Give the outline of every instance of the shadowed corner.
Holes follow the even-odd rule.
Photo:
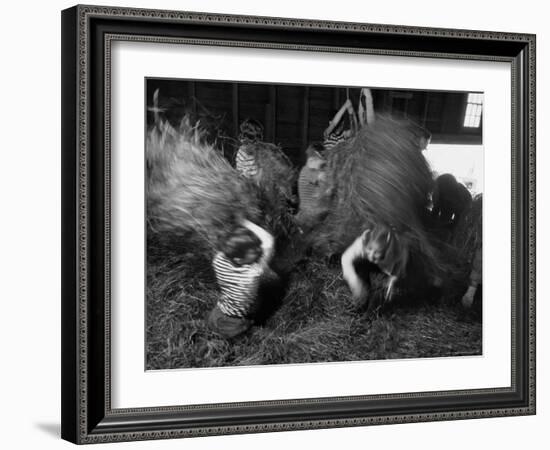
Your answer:
[[[262,282],[259,289],[259,296],[262,300],[255,311],[255,321],[257,325],[265,325],[267,320],[282,306],[284,298],[288,289],[289,277],[289,273],[276,274],[274,271],[269,277],[265,277]]]
[[[36,428],[49,435],[53,437],[60,438],[61,436],[61,427],[60,423],[38,423],[34,425],[36,426]]]
[[[279,310],[288,291],[291,275],[294,268],[304,257],[306,246],[297,239],[295,235],[289,237],[278,249],[279,254],[276,254],[271,264],[272,271],[264,276],[260,285],[259,292],[259,296],[262,300],[255,311],[255,321],[257,325],[264,326],[269,318]]]

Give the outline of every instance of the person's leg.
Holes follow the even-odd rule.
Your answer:
[[[469,279],[469,286],[466,292],[463,296],[461,301],[463,306],[466,308],[470,308],[473,304],[476,292],[478,287],[482,280],[482,257],[481,246],[476,251],[472,263],[472,268]]]
[[[217,304],[208,315],[208,324],[210,328],[226,338],[233,338],[245,332],[253,325],[253,321],[250,319],[225,315],[221,310]]]

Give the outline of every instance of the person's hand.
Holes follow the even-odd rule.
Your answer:
[[[472,286],[470,286],[462,298],[461,302],[463,307],[468,309],[472,306],[474,299],[476,288]]]
[[[372,94],[370,89],[368,88],[363,88],[362,87],[361,94],[365,99],[372,99]]]

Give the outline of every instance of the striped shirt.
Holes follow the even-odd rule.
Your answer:
[[[218,283],[222,293],[222,297],[218,302],[218,306],[223,313],[229,316],[238,317],[246,317],[256,299],[261,275],[263,272],[262,264],[256,263],[239,266],[233,264],[221,251],[214,256],[213,265]]]
[[[330,133],[328,137],[323,141],[323,145],[326,150],[330,150],[331,149],[340,143],[346,140],[345,134],[346,133],[343,132],[339,133]]]
[[[236,168],[238,172],[246,178],[253,178],[258,175],[259,169],[256,160],[255,153],[250,154],[245,150],[246,146],[241,146],[238,150],[236,157]]]
[[[274,244],[274,240],[270,233],[258,226],[249,222],[246,226],[258,236],[261,241],[262,255],[259,260],[251,264],[240,265],[236,265],[222,252],[216,253],[212,262],[218,284],[222,294],[220,299],[217,304],[221,311],[228,316],[237,317],[247,317],[256,301],[261,278],[265,271],[271,271],[269,264],[273,254]]]
[[[323,171],[318,169],[312,169],[306,165],[301,169],[298,181],[298,192],[300,204],[300,210],[311,211],[315,210],[318,206],[323,187],[322,179],[323,175]]]

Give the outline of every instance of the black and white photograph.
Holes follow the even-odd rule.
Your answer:
[[[482,203],[484,183],[483,92],[412,90],[396,87],[278,84],[188,79],[146,78],[145,83],[145,197],[146,211],[145,370],[284,364],[323,363],[416,358],[465,357],[483,355],[483,250]]]
[[[105,449],[344,450],[371,448],[412,450],[539,449],[548,437],[550,390],[543,381],[550,362],[549,342],[550,286],[543,275],[550,272],[550,202],[543,199],[550,190],[550,133],[546,125],[550,117],[550,28],[544,2],[495,3],[465,0],[450,6],[434,0],[375,2],[319,2],[231,0],[112,0],[80,4],[68,0],[40,1],[5,3],[1,31],[3,40],[2,267],[2,449],[62,450],[90,444]]]

